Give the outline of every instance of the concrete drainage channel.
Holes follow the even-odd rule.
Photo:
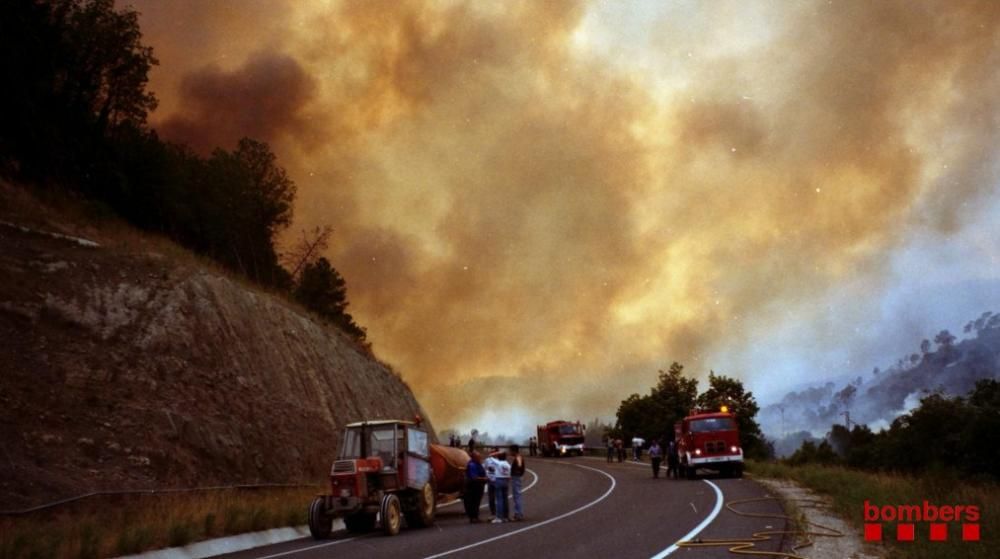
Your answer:
[[[236,552],[266,545],[281,543],[309,536],[308,526],[279,528],[207,540],[190,544],[185,546],[169,548],[146,552],[139,554],[124,556],[118,559],[201,559],[217,555]],[[333,526],[334,530],[344,529],[342,520],[336,519]]]

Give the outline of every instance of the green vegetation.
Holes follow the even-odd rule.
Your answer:
[[[817,444],[807,440],[787,461],[788,465],[800,465],[813,463],[830,465],[839,464],[872,471],[888,471],[956,477],[982,481],[997,481],[996,465],[1000,463],[1000,446],[994,443],[1000,428],[1000,382],[990,379],[979,380],[967,397],[947,397],[935,393],[923,398],[917,408],[895,419],[889,429],[874,433],[865,425],[856,426],[850,431],[842,425],[834,425],[826,439]]]
[[[131,8],[116,9],[114,0],[25,0],[0,3],[0,69],[6,78],[0,93],[0,176],[49,190],[64,190],[102,204],[137,227],[163,235],[245,277],[289,297],[303,287],[296,282],[309,279],[308,296],[295,296],[305,306],[340,328],[367,350],[366,333],[345,310],[348,305],[344,281],[327,261],[325,271],[316,250],[292,262],[294,271],[286,270],[276,247],[276,237],[291,225],[296,186],[265,142],[243,137],[232,150],[218,148],[205,158],[186,146],[165,142],[145,122],[158,101],[146,88],[150,69],[158,63],[151,48],[143,45],[136,12]]]
[[[630,438],[635,433],[648,440],[659,439],[672,439],[674,423],[687,416],[692,409],[718,410],[724,404],[736,415],[740,430],[740,441],[746,455],[753,457],[765,457],[769,455],[769,450],[755,417],[760,409],[752,393],[746,391],[741,381],[711,372],[709,376],[709,388],[699,396],[697,391],[698,380],[684,377],[683,366],[675,361],[667,371],[660,370],[657,384],[646,397],[634,393],[620,403],[617,413],[617,424],[607,432],[614,437]]]
[[[834,510],[847,520],[857,529],[856,534],[861,538],[863,519],[863,506],[865,501],[877,505],[921,505],[925,500],[935,505],[974,505],[980,508],[982,542],[962,542],[960,529],[953,523],[949,528],[948,542],[929,542],[926,524],[918,524],[915,542],[895,542],[895,522],[884,523],[883,534],[891,557],[917,559],[995,557],[995,550],[989,545],[1000,529],[1000,515],[995,514],[1000,508],[1000,488],[994,483],[969,483],[953,472],[942,471],[919,477],[861,471],[841,466],[810,464],[795,466],[780,462],[747,461],[747,469],[754,477],[786,479],[792,480],[831,498]]]
[[[184,545],[204,539],[280,527],[306,524],[306,504],[320,490],[316,487],[226,490],[189,493],[98,497],[52,511],[17,517],[0,518],[0,559],[83,559],[132,554],[152,549]]]

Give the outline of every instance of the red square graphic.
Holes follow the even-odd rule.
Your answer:
[[[897,541],[912,541],[915,539],[915,535],[914,524],[904,524],[902,523],[897,525]]]
[[[962,541],[980,541],[980,524],[962,524]]]
[[[875,523],[866,523],[864,526],[864,537],[865,541],[881,541],[882,537],[882,525]]]
[[[941,523],[931,523],[930,526],[930,541],[946,541],[948,536],[948,525]]]

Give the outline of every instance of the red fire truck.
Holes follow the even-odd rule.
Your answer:
[[[573,454],[580,455],[584,454],[584,426],[579,422],[569,422],[562,420],[556,420],[543,425],[537,426],[537,436],[539,448],[543,456],[565,456]]]
[[[690,479],[695,479],[699,468],[715,470],[725,476],[742,477],[743,467],[743,452],[740,446],[738,426],[734,414],[729,413],[727,406],[722,406],[720,412],[709,412],[701,410],[692,410],[690,415],[675,424],[675,435],[681,475]]]

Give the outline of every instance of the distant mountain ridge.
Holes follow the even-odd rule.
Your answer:
[[[877,431],[888,426],[893,419],[915,407],[922,396],[933,392],[962,397],[973,389],[976,381],[984,378],[1000,379],[1000,315],[985,311],[978,319],[968,322],[964,330],[968,337],[959,341],[947,331],[942,331],[935,338],[936,350],[931,351],[931,340],[923,340],[919,352],[902,358],[884,371],[877,368],[871,373],[840,386],[832,382],[787,393],[780,401],[762,407],[759,417],[765,434],[776,443],[776,451],[781,456],[796,449],[803,439],[824,435],[834,423],[844,424],[849,416],[852,424],[865,424]]]

